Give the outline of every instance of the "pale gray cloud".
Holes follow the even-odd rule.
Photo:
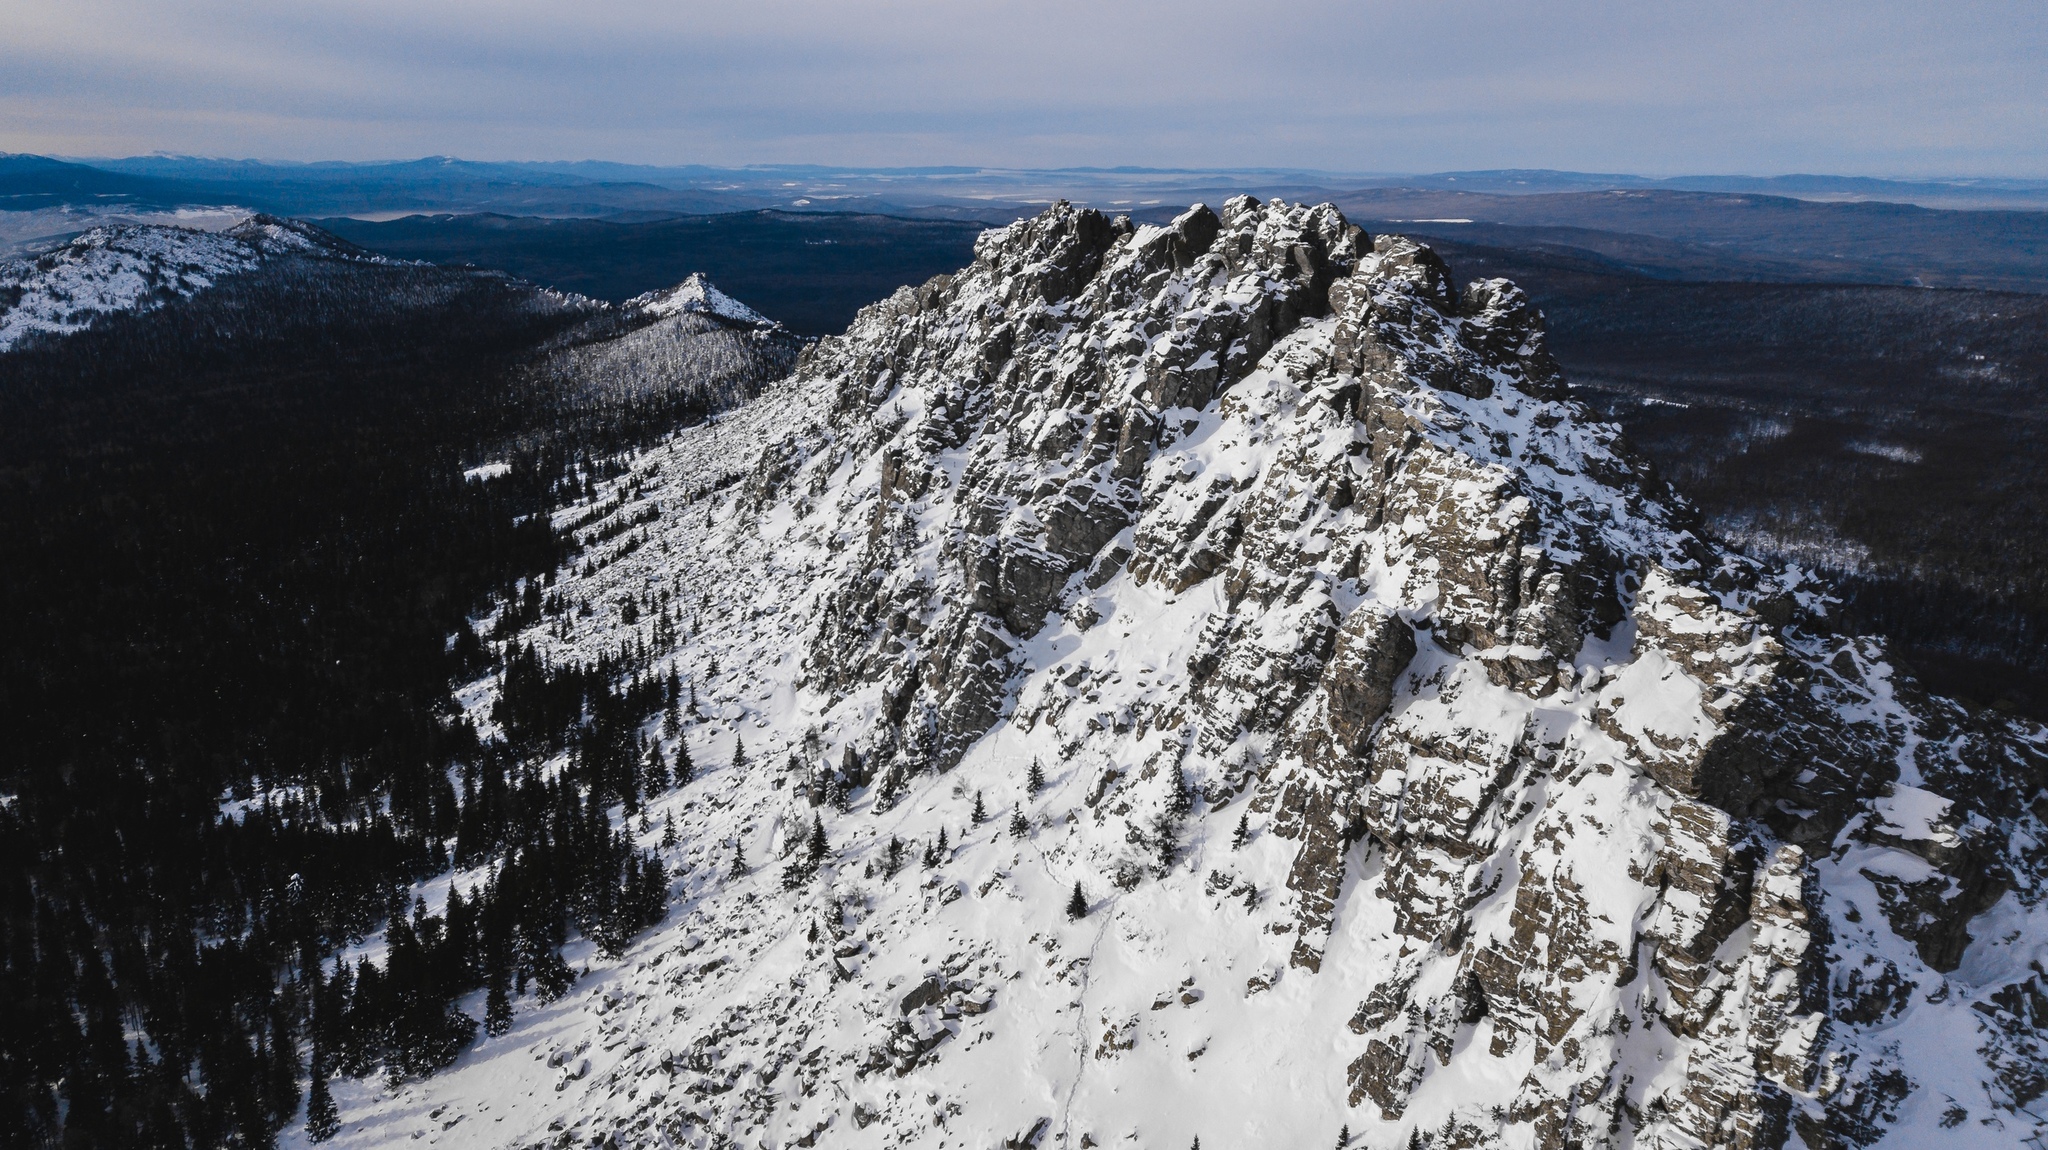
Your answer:
[[[1295,166],[1363,172],[1537,166],[1666,174],[1701,172],[2048,175],[2048,5],[2032,2],[1691,3],[1439,3],[1054,0],[767,0],[714,4],[669,0],[272,0],[268,3],[0,0],[0,149],[80,155],[166,151],[277,158],[392,158],[439,152],[488,159],[604,158],[657,163],[805,162],[892,164]]]

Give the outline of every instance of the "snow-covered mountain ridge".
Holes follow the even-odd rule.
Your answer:
[[[1920,694],[1873,642],[1829,633],[1824,588],[1725,551],[1566,390],[1527,298],[1504,280],[1457,286],[1427,247],[1351,227],[1335,210],[1238,199],[1150,228],[1064,206],[982,237],[973,266],[876,305],[753,403],[645,454],[604,498],[623,524],[552,589],[592,613],[540,624],[521,638],[556,663],[640,650],[689,682],[699,719],[680,734],[700,777],[652,801],[643,838],[678,869],[668,921],[553,1005],[533,1007],[442,1075],[392,1094],[342,1091],[344,1144],[711,1146],[1300,1146],[1447,1147],[2033,1145],[2048,1071],[2034,1028],[2048,1018],[2039,805],[2048,735]],[[815,818],[827,845],[815,877],[801,865]],[[485,730],[496,685],[462,695]]]
[[[113,224],[94,228],[49,251],[0,262],[0,354],[31,338],[71,335],[115,314],[151,312],[280,261],[307,258],[339,264],[408,265],[363,249],[302,222],[257,213],[218,231],[163,224]],[[748,398],[758,389],[756,364],[727,362],[763,359],[778,375],[785,372],[802,340],[717,288],[701,273],[693,273],[677,286],[617,304],[515,282],[537,308],[586,312],[595,322],[541,350],[542,370],[582,373],[596,392],[642,394],[661,385],[681,385],[701,391],[714,409]],[[721,355],[712,345],[743,346],[734,340],[752,340],[736,355]],[[449,279],[503,273],[450,270]],[[734,384],[735,374],[749,377],[748,383]]]
[[[0,353],[34,334],[63,335],[82,330],[109,314],[152,310],[211,287],[225,277],[252,271],[267,260],[285,255],[317,253],[338,258],[375,259],[311,227],[260,213],[220,232],[162,225],[132,224],[96,227],[50,252],[0,262]]]

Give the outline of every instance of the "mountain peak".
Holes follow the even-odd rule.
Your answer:
[[[662,317],[687,312],[716,316],[736,323],[761,327],[774,326],[774,322],[718,289],[703,272],[693,272],[683,281],[674,287],[641,295],[627,302],[627,307],[636,308],[652,316]]]
[[[304,255],[361,260],[380,259],[307,223],[259,213],[218,232],[158,224],[118,224],[95,227],[47,252],[0,261],[0,353],[28,338],[69,335],[119,313],[150,311],[212,287],[226,277],[245,274],[274,259]]]
[[[2017,1144],[2048,1068],[2029,1027],[2045,979],[2025,958],[2048,934],[2034,904],[2048,831],[2029,805],[2048,769],[2048,734],[1964,713],[1917,691],[1875,642],[1829,632],[1824,590],[1716,546],[1608,426],[1572,401],[1527,298],[1506,280],[1463,285],[1426,245],[1360,231],[1334,208],[1237,198],[1148,228],[1064,203],[981,237],[971,266],[874,304],[753,402],[644,454],[576,521],[601,550],[558,572],[552,593],[587,610],[517,637],[543,666],[584,666],[645,651],[634,672],[687,683],[691,716],[638,734],[701,765],[693,782],[648,800],[642,840],[676,872],[671,920],[592,974],[567,1007],[543,1007],[408,1096],[346,1099],[348,1141],[390,1142],[431,1111],[451,1140],[851,1146],[1318,1145],[1346,1127],[1362,1146],[1843,1146],[1940,1138],[1964,1107],[1975,1137]],[[518,705],[490,680],[464,695],[486,739]],[[657,593],[668,627],[631,609]]]

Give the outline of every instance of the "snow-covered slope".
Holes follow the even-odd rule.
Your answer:
[[[269,259],[288,254],[320,253],[366,258],[316,230],[289,221],[258,215],[219,233],[165,225],[120,225],[94,228],[62,246],[40,255],[0,262],[0,353],[36,334],[64,335],[83,330],[109,314],[153,310],[176,298],[188,298],[230,276],[251,271]]]
[[[689,312],[712,315],[741,324],[765,327],[773,325],[772,321],[718,289],[703,273],[693,273],[675,287],[645,294],[628,301],[626,307],[639,309],[651,315],[664,317]]]
[[[601,304],[616,322],[601,338],[572,342],[549,351],[538,360],[538,369],[590,401],[611,405],[639,403],[655,398],[693,413],[724,411],[755,397],[766,384],[787,374],[806,341],[725,295],[700,273],[694,273],[676,287],[632,299],[615,309]]]
[[[594,957],[577,987],[423,1084],[341,1083],[344,1146],[1157,1147],[1370,1147],[2033,1146],[2047,1070],[2034,1028],[2048,1019],[2040,803],[2048,735],[1921,695],[1874,642],[1829,633],[1824,589],[1725,552],[1566,391],[1527,299],[1504,280],[1457,286],[1426,247],[1362,233],[1330,209],[1240,200],[1146,228],[1064,206],[982,237],[973,266],[876,305],[753,403],[645,454],[607,494],[626,521],[554,585],[575,611],[522,637],[556,662],[645,649],[652,668],[679,667],[698,707],[683,735],[701,777],[651,803],[645,846],[675,826],[671,914],[617,963]],[[781,876],[817,819],[829,844],[818,876],[787,890]],[[494,683],[462,693],[485,730]]]

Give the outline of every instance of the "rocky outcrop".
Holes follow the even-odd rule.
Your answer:
[[[665,523],[660,546],[590,579],[673,584],[723,623],[662,656],[697,675],[731,730],[812,765],[731,778],[715,800],[676,802],[684,842],[745,840],[796,800],[836,846],[813,890],[770,897],[831,902],[826,939],[747,950],[677,992],[667,1026],[698,1032],[742,1003],[772,1004],[775,1025],[714,1040],[749,1067],[630,1119],[689,1145],[829,1130],[852,1146],[981,1142],[1182,1144],[1252,1115],[1275,1143],[1309,1144],[1348,1124],[1366,1145],[1839,1147],[1946,1120],[1939,1091],[1984,1131],[2018,1131],[2048,1076],[2030,1032],[2048,995],[2025,956],[2048,932],[2038,893],[2048,835],[2033,807],[2048,772],[2048,735],[1928,700],[1891,667],[1880,644],[1830,633],[1824,589],[1724,550],[1567,389],[1528,298],[1504,280],[1464,284],[1423,244],[1361,232],[1333,209],[1238,199],[1151,227],[1065,204],[981,238],[973,265],[873,306],[755,403],[652,456],[633,482],[720,492]],[[755,921],[754,889],[723,871],[690,887],[695,924]],[[1905,1050],[1900,1036],[1976,1049],[1966,1074]],[[783,784],[843,762],[831,803]]]

